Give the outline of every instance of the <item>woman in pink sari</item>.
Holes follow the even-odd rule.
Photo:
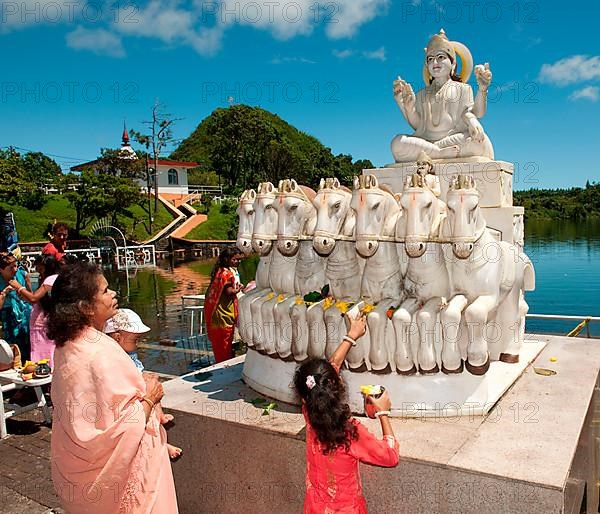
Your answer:
[[[163,389],[155,376],[143,378],[132,361],[114,340],[102,333],[105,322],[117,312],[116,292],[110,290],[101,270],[91,263],[77,263],[63,268],[53,286],[51,301],[46,305],[48,336],[56,342],[52,394],[54,412],[51,445],[52,479],[63,506],[68,513],[111,514],[124,513],[167,514],[178,513],[173,477],[166,444],[166,434],[153,406],[163,397]]]

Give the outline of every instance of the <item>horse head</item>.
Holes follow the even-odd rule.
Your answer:
[[[239,249],[246,255],[249,255],[252,251],[252,235],[255,215],[254,204],[256,197],[256,191],[253,189],[248,189],[241,194],[236,212],[239,218],[239,223],[236,244]]]
[[[417,174],[406,177],[406,182],[400,200],[402,211],[396,226],[396,239],[405,241],[405,249],[409,257],[420,257],[426,252],[428,242],[438,240],[441,226],[446,215],[446,206],[429,188],[423,176]]]
[[[316,219],[316,211],[313,205],[315,194],[313,190],[305,186],[301,186],[293,179],[287,179],[279,182],[279,190],[275,204],[278,213],[277,244],[278,249],[283,255],[292,256],[297,253],[299,246],[299,240],[312,235]]]
[[[354,177],[354,189],[352,195],[351,206],[356,216],[356,224],[355,231],[357,251],[364,257],[370,257],[377,251],[380,241],[393,241],[396,223],[400,209],[397,200],[389,189],[385,186],[380,187],[376,177],[372,175]]]
[[[457,175],[451,179],[450,186],[446,197],[447,207],[447,219],[444,229],[444,233],[451,243],[454,255],[460,259],[467,259],[471,254],[475,244],[482,236],[486,229],[486,223],[479,206],[480,194],[476,187],[473,176]]]
[[[352,192],[346,186],[341,186],[337,178],[327,178],[320,181],[319,189],[313,202],[317,212],[317,219],[313,237],[313,246],[320,255],[329,255],[335,247],[336,241],[342,237],[349,238],[353,237],[355,220],[354,212],[350,207]]]
[[[273,184],[269,182],[264,182],[259,184],[258,189],[254,203],[254,222],[252,236],[252,248],[261,256],[265,256],[271,251],[273,243],[276,239],[277,221],[277,212],[274,207],[277,191]]]

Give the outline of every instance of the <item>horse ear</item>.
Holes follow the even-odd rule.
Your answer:
[[[333,179],[333,189],[339,189],[340,187],[340,183],[337,177]]]
[[[249,192],[249,199],[254,200],[255,200],[257,192],[253,189],[250,189]]]
[[[377,177],[373,175],[369,175],[369,179],[370,187],[374,188],[378,188],[379,186]]]
[[[319,190],[320,190],[324,189],[325,185],[325,180],[326,179],[322,178],[320,180],[319,186]]]
[[[290,182],[290,190],[293,191],[298,189],[298,185],[295,179],[291,179]]]
[[[356,190],[360,189],[360,181],[358,176],[354,176],[353,179],[353,188]]]

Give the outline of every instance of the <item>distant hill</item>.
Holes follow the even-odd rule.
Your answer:
[[[261,181],[270,181],[276,184],[282,178],[294,178],[300,183],[316,187],[321,177],[337,176],[342,182],[349,183],[353,175],[359,174],[362,169],[374,167],[369,160],[353,161],[352,156],[343,154],[335,155],[316,138],[297,129],[275,114],[258,107],[236,105],[226,108],[218,108],[200,123],[193,133],[170,155],[173,159],[194,161],[200,163],[203,172],[214,171],[231,192],[238,192],[249,187],[254,187]]]
[[[525,207],[525,216],[530,219],[560,219],[581,220],[595,218],[600,218],[600,184],[592,184],[588,182],[584,188],[578,187],[567,189],[532,189],[525,191],[514,191],[514,203]]]

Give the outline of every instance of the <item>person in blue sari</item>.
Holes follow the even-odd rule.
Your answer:
[[[15,344],[19,347],[22,359],[27,361],[30,357],[30,348],[29,327],[32,305],[19,297],[18,292],[22,289],[28,289],[27,272],[18,268],[16,259],[12,254],[0,253],[0,319],[2,323],[4,339],[11,344]],[[14,279],[20,286],[16,289],[8,283]]]

